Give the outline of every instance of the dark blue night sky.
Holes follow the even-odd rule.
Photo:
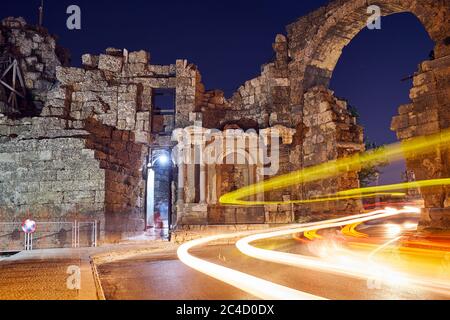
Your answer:
[[[102,0],[47,0],[44,23],[50,32],[59,36],[60,44],[70,49],[74,66],[79,64],[82,53],[99,53],[109,46],[133,50],[146,49],[152,53],[152,63],[159,64],[173,63],[178,58],[186,58],[199,66],[204,82],[208,89],[221,88],[229,95],[242,83],[259,74],[261,65],[269,61],[273,55],[271,47],[276,34],[285,32],[285,25],[328,2],[327,0],[308,1],[290,0],[264,0],[190,1],[168,0],[159,1],[147,0],[110,1]],[[434,45],[418,20],[411,14],[397,14],[382,19],[382,30],[363,30],[344,51],[336,69],[331,85],[337,96],[345,98],[359,110],[363,124],[370,139],[378,144],[395,142],[395,134],[389,131],[391,117],[396,114],[399,104],[407,103],[411,81],[401,82],[402,78],[412,75],[417,69],[417,64],[426,59]],[[39,0],[15,0],[2,2],[2,16],[23,16],[31,23],[36,23]],[[66,8],[73,3],[82,8],[82,31],[69,31],[66,27]]]

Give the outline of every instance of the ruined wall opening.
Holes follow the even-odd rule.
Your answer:
[[[215,175],[211,177],[214,181],[210,181],[210,184],[215,184],[214,189],[216,192],[215,198],[219,199],[223,195],[230,192],[257,183],[258,167],[254,159],[246,152],[232,152],[224,156],[221,164],[216,165],[214,169]],[[224,206],[217,204],[210,207],[208,222],[211,224],[260,224],[265,222],[264,208],[261,206],[248,207],[232,206]],[[257,200],[256,195],[247,198],[252,202]]]
[[[335,96],[347,101],[350,109],[358,118],[358,122],[364,129],[365,143],[367,149],[397,142],[397,136],[391,129],[391,119],[397,114],[399,106],[410,102],[409,91],[413,87],[412,78],[417,69],[418,64],[431,57],[434,44],[422,24],[417,17],[410,13],[402,13],[381,18],[381,30],[372,30],[365,28],[357,34],[343,51],[334,70],[330,83],[330,88],[335,92]],[[407,170],[405,159],[394,163],[386,164],[377,168],[378,174],[373,174],[369,177],[364,174],[360,174],[362,186],[383,185],[404,182],[414,179],[414,174]],[[368,54],[363,56],[359,54],[363,47]],[[381,60],[384,67],[379,68]],[[388,97],[389,103],[385,104]],[[397,41],[401,37],[403,41]]]
[[[175,89],[152,89],[152,133],[162,135],[170,135],[175,127],[176,101],[176,94]]]

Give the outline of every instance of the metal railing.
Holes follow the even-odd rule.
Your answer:
[[[49,221],[41,222],[37,221],[37,230],[32,234],[26,234],[22,229],[22,223],[18,222],[0,222],[0,252],[15,252],[25,250],[41,249],[62,248],[96,247],[98,244],[98,221],[93,221],[53,222]]]
[[[81,247],[80,244],[80,230],[85,233],[87,233],[85,238],[84,238],[87,243],[82,247],[97,247],[98,235],[98,223],[97,221],[89,222],[84,222],[74,221],[74,226],[73,230],[74,230],[73,234],[72,247],[77,248]],[[90,237],[89,234],[89,230],[90,232]]]

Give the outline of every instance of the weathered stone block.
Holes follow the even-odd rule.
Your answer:
[[[69,68],[57,67],[56,70],[56,76],[59,81],[63,84],[66,85],[70,85],[75,83],[84,81],[85,77],[85,70],[77,68]]]
[[[149,144],[150,142],[150,135],[148,132],[140,131],[136,131],[135,134],[135,141],[136,143]]]
[[[90,68],[97,68],[99,65],[99,56],[88,54],[84,54],[82,57],[82,62],[83,66]]]
[[[335,121],[337,119],[336,114],[332,111],[329,111],[321,113],[318,116],[317,124],[319,125],[324,124]]]
[[[414,111],[414,105],[412,104],[404,104],[406,105],[401,105],[399,108],[399,114],[402,115],[410,113]]]
[[[64,195],[64,200],[63,198],[64,203],[76,203],[74,204],[83,203],[94,203],[95,201],[95,192],[89,191],[76,191],[74,192],[65,192]]]
[[[116,73],[120,72],[122,69],[123,61],[123,57],[118,57],[109,55],[101,54],[99,58],[99,63],[98,67],[99,69]]]
[[[128,58],[129,60],[127,61],[131,64],[148,64],[149,62],[149,58],[150,56],[148,52],[142,50],[140,51],[134,52],[130,52]]]
[[[0,153],[0,163],[6,163],[4,162],[14,163],[16,160],[16,154],[14,153]]]

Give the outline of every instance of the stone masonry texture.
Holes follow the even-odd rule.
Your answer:
[[[175,145],[168,136],[153,132],[152,122],[170,134],[172,129],[200,125],[204,128],[224,130],[266,130],[277,126],[294,133],[287,143],[280,146],[280,174],[312,166],[364,151],[364,133],[349,110],[346,102],[336,98],[328,88],[330,78],[343,49],[367,23],[367,0],[336,0],[288,25],[286,35],[278,34],[273,43],[274,59],[261,67],[261,75],[246,82],[228,99],[221,90],[207,90],[197,67],[185,60],[178,60],[169,65],[152,65],[149,53],[144,51],[130,52],[124,49],[107,48],[101,55],[84,54],[81,68],[66,67],[66,56],[46,30],[30,26],[21,18],[6,18],[0,25],[0,53],[18,59],[29,98],[21,103],[19,110],[8,109],[4,88],[0,93],[0,221],[19,221],[30,214],[48,221],[99,220],[102,240],[114,241],[144,229],[147,163],[150,148],[171,148]],[[399,115],[392,120],[392,128],[401,140],[438,133],[450,127],[450,8],[447,0],[380,0],[375,3],[381,7],[383,16],[406,11],[416,15],[436,44],[434,60],[424,61],[418,68],[410,94],[411,101],[399,107]],[[175,212],[182,224],[235,223],[239,220],[257,223],[287,223],[312,219],[319,215],[358,212],[361,208],[360,201],[346,201],[317,206],[288,205],[266,206],[262,209],[224,208],[215,203],[185,203],[182,212]],[[359,187],[358,172],[349,172],[344,175],[323,181],[295,186],[264,195],[265,200],[305,199],[346,189]],[[450,189],[441,187],[422,191],[426,208],[423,212],[422,228],[450,229]],[[407,161],[408,169],[414,171],[417,179],[450,177],[450,154],[448,146],[442,146],[432,153]],[[154,115],[155,90],[173,90],[175,97],[175,113],[173,117]],[[230,168],[218,170],[219,191],[242,184],[242,177],[254,168]],[[175,194],[178,173],[174,171],[173,204],[195,197],[187,185],[184,192]],[[194,219],[189,222],[188,216],[198,209],[200,213]]]

